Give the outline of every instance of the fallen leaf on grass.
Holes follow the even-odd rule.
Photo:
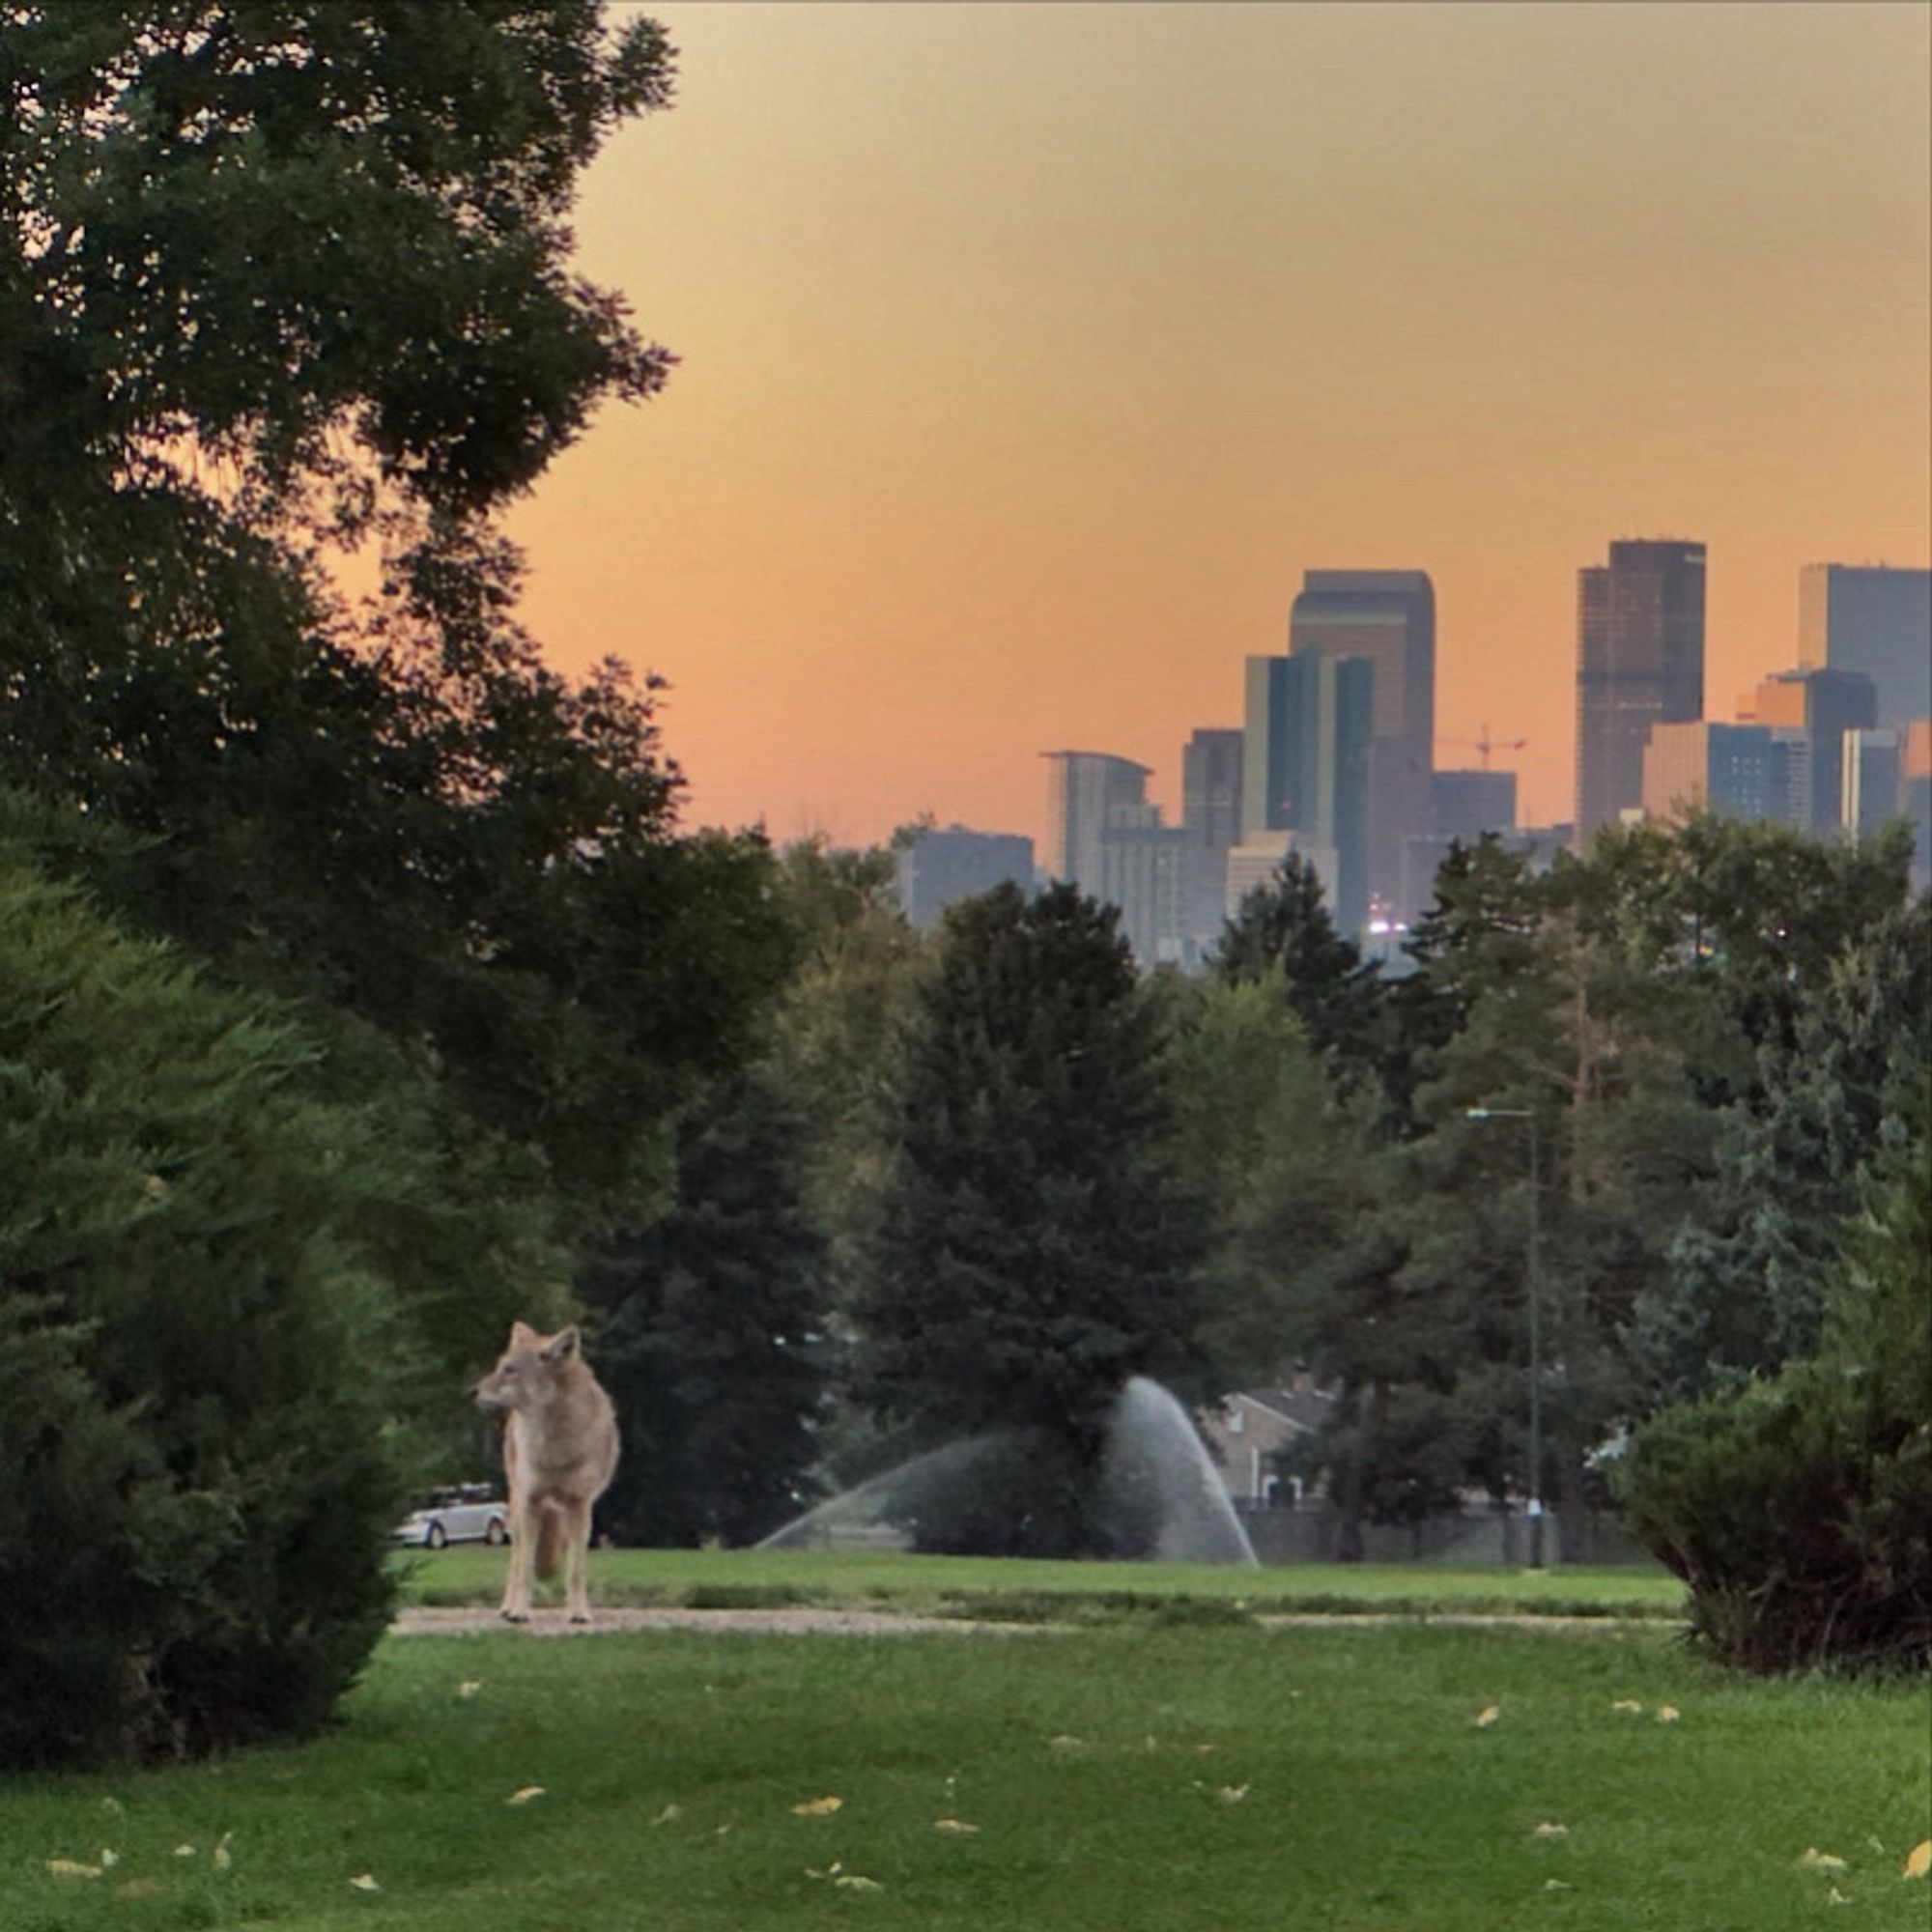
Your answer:
[[[833,1880],[835,1886],[858,1891],[872,1892],[882,1892],[885,1888],[881,1883],[866,1876],[855,1874],[841,1874]]]
[[[511,1794],[504,1802],[509,1805],[525,1805],[539,1796],[546,1795],[546,1788],[538,1785],[529,1785],[520,1788]]]
[[[459,1696],[467,1699],[475,1696],[483,1687],[482,1682],[478,1680],[467,1680],[460,1683],[458,1687],[458,1692]]]
[[[1491,1704],[1483,1709],[1473,1719],[1474,1726],[1478,1728],[1486,1728],[1494,1724],[1500,1717],[1500,1706],[1495,1704]]]
[[[195,1856],[197,1849],[193,1844],[182,1843],[173,1848],[172,1855],[177,1858],[189,1858]]]
[[[111,1849],[103,1848],[99,1854],[99,1861],[103,1870],[110,1869],[119,1863],[119,1855]]]
[[[1570,1829],[1564,1824],[1548,1821],[1538,1823],[1534,1828],[1533,1834],[1537,1838],[1549,1839],[1567,1836]]]
[[[1907,1857],[1900,1877],[1907,1879],[1926,1878],[1932,1871],[1932,1838],[1919,1841]]]
[[[790,1808],[793,1814],[802,1817],[811,1817],[831,1815],[842,1808],[842,1799],[837,1796],[829,1795],[793,1804]]]
[[[350,1879],[348,1883],[352,1888],[367,1892],[374,1892],[381,1889],[378,1882],[371,1873],[365,1872]]]
[[[46,1861],[46,1869],[55,1877],[95,1879],[101,1876],[101,1867],[60,1857]]]
[[[1223,1803],[1236,1804],[1244,1802],[1252,1786],[1245,1784],[1237,1787],[1222,1785],[1215,1794]]]
[[[1667,1704],[1659,1707],[1656,1713],[1656,1721],[1662,1723],[1673,1723],[1680,1720],[1682,1713],[1675,1707]]]
[[[954,1817],[944,1817],[934,1821],[934,1829],[939,1832],[953,1835],[966,1835],[977,1834],[980,1828],[976,1825]]]
[[[1802,1868],[1840,1870],[1845,1868],[1846,1862],[1842,1858],[1820,1850],[1814,1847],[1807,1847],[1795,1862]]]
[[[670,1803],[666,1805],[661,1812],[648,1822],[654,1828],[669,1823],[682,1815],[681,1805],[675,1803]]]
[[[228,1833],[223,1834],[212,1854],[212,1861],[215,1869],[225,1871],[231,1867],[232,1856],[228,1847],[234,1833]]]
[[[1828,1903],[1838,1905],[1848,1905],[1852,1903],[1851,1899],[1837,1889],[1835,1886],[1830,1889],[1828,1892]]]
[[[1639,1700],[1624,1698],[1612,1701],[1610,1708],[1617,1712],[1640,1715],[1645,1707]]]

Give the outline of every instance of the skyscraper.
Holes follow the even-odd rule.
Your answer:
[[[1240,832],[1244,731],[1226,728],[1196,728],[1182,753],[1182,825],[1208,846],[1228,847],[1238,842]]]
[[[1335,656],[1315,648],[1288,658],[1250,658],[1247,662],[1247,716],[1243,756],[1244,791],[1242,817],[1243,844],[1264,843],[1269,834],[1289,832],[1298,851],[1323,850],[1333,917],[1344,931],[1354,932],[1366,919],[1373,883],[1368,864],[1373,807],[1370,794],[1378,674],[1370,656]]]
[[[1297,696],[1285,657],[1253,656],[1246,659],[1244,672],[1244,720],[1241,769],[1240,838],[1246,841],[1261,833],[1288,826],[1293,810],[1292,767],[1299,735]]]
[[[1579,570],[1578,605],[1577,778],[1577,836],[1579,840],[1644,800],[1644,748],[1653,724],[1694,722],[1703,715],[1705,592],[1705,547],[1699,543],[1662,540],[1611,542],[1607,564]]]
[[[1877,692],[1877,727],[1902,726],[1915,719],[1932,717],[1932,570],[1815,564],[1801,571],[1799,666],[1805,669],[1825,668],[1859,673],[1870,678]]]
[[[1364,768],[1365,823],[1362,838],[1364,897],[1392,912],[1404,912],[1404,847],[1407,837],[1428,832],[1432,814],[1430,782],[1434,760],[1435,604],[1432,580],[1422,571],[1308,571],[1290,613],[1290,659],[1364,660],[1373,669],[1370,730]],[[1348,696],[1336,694],[1346,711]]]
[[[1240,843],[1244,730],[1200,727],[1182,750],[1182,827],[1187,836],[1182,858],[1176,953],[1179,964],[1192,968],[1214,948],[1223,926],[1229,852]]]
[[[1128,759],[1105,753],[1064,751],[1042,753],[1049,760],[1046,870],[1056,880],[1075,882],[1089,895],[1100,895],[1103,882],[1102,835],[1112,824],[1137,823],[1148,809],[1145,793],[1150,768]]]

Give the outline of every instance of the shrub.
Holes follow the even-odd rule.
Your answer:
[[[1665,1409],[1636,1435],[1619,1480],[1628,1519],[1635,1532],[1690,1586],[1693,1630],[1722,1661],[1768,1672],[1825,1662],[1932,1668],[1932,1167],[1923,1136],[1913,1156],[1851,1241],[1849,1259],[1831,1292],[1822,1352],[1735,1393]]]
[[[386,1292],[341,1232],[376,1191],[382,1155],[359,1114],[304,1095],[304,1038],[268,1004],[212,991],[167,951],[117,933],[70,890],[50,886],[0,834],[0,1768],[187,1753],[318,1727],[372,1649],[389,1612],[384,1546],[399,1498],[382,1438],[394,1353]]]

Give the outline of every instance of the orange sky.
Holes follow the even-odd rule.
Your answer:
[[[692,780],[687,820],[873,841],[915,813],[1039,836],[1047,748],[1109,750],[1153,766],[1152,794],[1178,815],[1180,746],[1196,725],[1239,723],[1241,658],[1284,647],[1287,609],[1305,568],[1427,568],[1437,590],[1437,762],[1473,765],[1478,730],[1519,739],[1525,817],[1570,816],[1576,573],[1616,536],[1679,535],[1709,545],[1707,708],[1723,717],[1755,677],[1795,662],[1798,569],[1813,559],[1925,564],[1932,513],[1931,9],[1921,4],[947,5],[667,5],[650,7],[680,48],[679,104],[617,136],[588,177],[579,213],[580,263],[685,359],[660,400],[605,412],[511,521],[533,564],[526,616],[562,668],[612,652],[670,678],[666,739]]]

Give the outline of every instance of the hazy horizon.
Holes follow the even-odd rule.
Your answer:
[[[1039,836],[1047,748],[1090,746],[1152,766],[1151,795],[1179,813],[1180,747],[1194,727],[1239,724],[1242,658],[1285,648],[1288,608],[1307,568],[1427,569],[1437,602],[1436,761],[1473,767],[1485,724],[1519,773],[1524,820],[1567,818],[1572,799],[1577,572],[1624,536],[1691,537],[1708,545],[1707,713],[1720,719],[1760,676],[1796,663],[1799,569],[1814,560],[1924,565],[1931,510],[1932,9],[1832,5],[645,6],[680,48],[678,104],[621,132],[589,174],[578,216],[580,265],[683,358],[662,399],[603,413],[510,522],[533,565],[526,617],[563,668],[613,652],[669,679],[665,742],[692,780],[686,819],[872,841],[916,814]]]

